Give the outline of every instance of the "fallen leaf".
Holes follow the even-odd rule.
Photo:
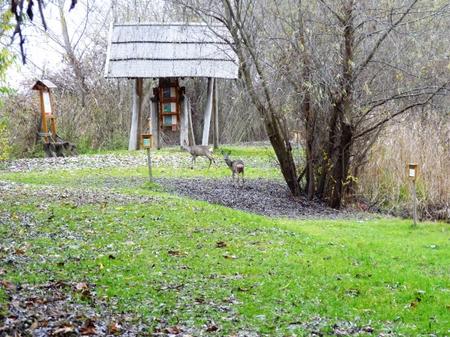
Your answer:
[[[13,290],[17,287],[11,282],[6,280],[1,280],[0,283],[0,285],[4,287],[6,289]]]
[[[212,323],[208,325],[206,329],[207,332],[214,332],[219,330],[219,328],[216,324]]]
[[[218,241],[217,243],[216,241],[216,248],[223,248],[227,247],[227,246],[226,242],[222,241]]]
[[[83,292],[84,290],[88,290],[89,288],[87,284],[88,283],[82,282],[78,282],[80,283],[76,283],[74,287],[74,290],[78,292]]]
[[[119,324],[115,322],[111,322],[108,326],[108,332],[111,334],[116,334],[120,332],[121,328],[120,324]]]
[[[164,329],[163,332],[171,334],[176,334],[174,335],[181,333],[183,331],[182,328],[177,325],[178,326],[169,327]]]
[[[169,250],[168,253],[169,255],[174,256],[186,256],[187,254],[186,252],[182,252],[177,250]]]
[[[26,249],[22,248],[16,248],[15,250],[15,254],[18,255],[24,255],[26,253]]]
[[[75,331],[75,328],[71,325],[64,325],[64,326],[57,329],[53,331],[52,335],[58,335],[63,336],[67,334],[71,333]]]
[[[80,331],[81,335],[93,335],[97,333],[95,325],[93,320],[89,319],[88,319],[83,326],[83,327],[80,328]]]

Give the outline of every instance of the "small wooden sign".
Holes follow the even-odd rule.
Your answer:
[[[414,163],[409,163],[407,166],[407,174],[409,179],[415,181],[417,177],[418,173],[418,164]]]
[[[148,149],[150,149],[152,146],[152,134],[141,134],[141,148]]]
[[[45,114],[48,115],[52,115],[52,106],[50,97],[50,93],[47,91],[42,91],[43,99],[43,109]]]

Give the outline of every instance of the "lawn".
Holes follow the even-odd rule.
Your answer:
[[[0,180],[27,183],[23,193],[4,193],[0,199],[1,280],[21,284],[40,284],[57,280],[95,284],[96,296],[105,300],[114,311],[132,313],[147,325],[150,334],[163,319],[168,326],[193,327],[204,335],[231,336],[245,330],[268,336],[308,336],[315,332],[325,335],[350,334],[384,334],[390,336],[450,335],[450,225],[441,223],[424,223],[413,229],[410,221],[391,218],[372,217],[368,220],[294,220],[269,218],[168,194],[152,184],[141,183],[137,186],[115,185],[114,192],[135,197],[149,198],[147,202],[110,203],[100,202],[78,204],[69,198],[47,201],[26,190],[52,189],[57,193],[61,187],[67,189],[103,187],[107,176],[126,180],[130,177],[146,178],[145,168],[105,168],[56,171],[52,172],[0,173]],[[202,173],[203,169],[190,170],[181,168],[174,171],[161,165],[155,172],[159,175],[169,172],[187,177]],[[230,174],[221,168],[211,168],[211,177],[220,177]],[[8,300],[4,289],[0,292],[1,312],[5,310]],[[264,168],[254,171],[253,177],[264,176]]]

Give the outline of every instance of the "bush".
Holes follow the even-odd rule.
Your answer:
[[[11,153],[11,147],[9,143],[10,138],[9,127],[8,129],[8,124],[5,118],[0,118],[0,161],[8,160]]]

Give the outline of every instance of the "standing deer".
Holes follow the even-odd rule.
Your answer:
[[[243,186],[244,182],[244,162],[241,160],[230,160],[229,155],[230,154],[223,151],[222,152],[223,156],[226,163],[232,172],[232,180],[234,185],[235,178],[237,174],[237,182],[239,185],[239,175],[241,175],[241,181]]]
[[[192,160],[191,169],[193,169],[194,164],[197,157],[203,156],[208,158],[209,160],[209,165],[208,167],[209,169],[213,161],[215,163],[213,156],[212,158],[212,153],[209,147],[208,146],[198,145],[189,146],[185,143],[180,146],[184,149],[184,150],[190,153],[192,157]]]

